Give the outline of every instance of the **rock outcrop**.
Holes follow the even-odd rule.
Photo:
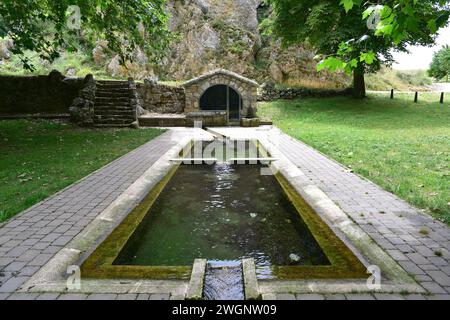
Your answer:
[[[172,0],[167,3],[170,14],[169,27],[175,37],[162,63],[155,65],[150,64],[143,53],[136,49],[133,62],[127,62],[126,67],[120,64],[118,56],[108,54],[105,41],[99,41],[92,54],[97,65],[104,65],[109,75],[116,77],[132,77],[139,80],[149,77],[156,77],[163,80],[173,80],[180,81],[187,80],[215,69],[226,69],[256,80],[260,83],[268,81],[287,84],[319,88],[338,88],[346,86],[348,78],[343,75],[330,74],[326,72],[316,73],[315,52],[307,47],[302,45],[283,48],[280,40],[265,35],[260,29],[261,22],[272,14],[272,9],[260,0]]]
[[[280,41],[269,36],[263,35],[259,26],[262,20],[272,14],[272,9],[260,0],[183,0],[168,1],[171,14],[170,23],[170,29],[176,36],[167,57],[155,73],[164,79],[177,80],[183,80],[191,78],[217,68],[224,68],[257,80],[261,83],[269,80],[279,83],[320,87],[344,87],[348,78],[342,75],[329,74],[325,72],[316,73],[315,51],[301,45],[287,48],[283,48]]]
[[[175,37],[161,64],[152,64],[140,48],[134,50],[133,59],[122,65],[119,56],[109,50],[107,41],[98,41],[91,53],[96,67],[103,69],[109,76],[120,78],[132,77],[137,80],[153,77],[163,80],[184,81],[216,69],[226,69],[256,80],[260,83],[271,81],[289,86],[301,86],[319,88],[340,88],[348,85],[348,77],[341,74],[331,74],[326,72],[316,73],[315,51],[304,45],[300,45],[284,48],[279,40],[271,36],[265,35],[261,22],[272,14],[272,8],[260,0],[169,0],[167,4],[170,14],[169,27]],[[12,42],[0,39],[0,63],[10,57]],[[65,72],[67,76],[73,76],[78,72],[70,66]]]

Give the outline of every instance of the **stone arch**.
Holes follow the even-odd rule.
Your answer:
[[[228,119],[228,121],[233,122],[242,118],[246,113],[248,108],[255,107],[258,84],[254,81],[232,72],[222,69],[218,69],[188,81],[182,85],[185,89],[186,101],[186,106],[185,110],[188,114],[193,113],[198,114],[203,112],[208,113],[209,111],[202,110],[200,103],[201,98],[208,89],[216,85],[222,85],[227,86],[237,92],[240,98],[240,107],[237,118],[232,120]]]
[[[239,121],[241,118],[241,111],[243,107],[243,101],[241,93],[233,87],[229,85],[225,84],[213,84],[203,91],[198,100],[199,108],[202,111],[227,111],[227,116],[229,121]]]

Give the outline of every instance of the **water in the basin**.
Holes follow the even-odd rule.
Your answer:
[[[261,165],[231,165],[223,163],[212,165],[189,165],[181,166],[167,185],[113,264],[120,265],[177,266],[192,265],[194,259],[201,258],[220,261],[239,261],[244,258],[255,258],[258,276],[262,277],[270,275],[269,265],[327,265],[329,262],[296,210],[286,196],[274,176],[260,174]]]

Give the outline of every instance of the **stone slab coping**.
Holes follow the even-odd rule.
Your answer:
[[[212,162],[214,163],[218,161],[218,159],[216,158],[172,158],[174,159],[169,159],[169,161],[176,162],[197,162],[201,163],[206,162]]]
[[[265,127],[261,129],[221,128],[214,128],[214,132],[208,128],[211,133],[220,135],[231,139],[245,135],[258,139],[263,148],[271,155],[280,160],[272,163],[271,170],[281,174],[329,226],[335,233],[360,260],[366,267],[377,266],[385,277],[379,290],[373,291],[392,292],[400,292],[404,291],[421,293],[425,292],[411,276],[403,270],[400,265],[371,239],[369,235],[365,232],[322,191],[319,187],[307,179],[304,173],[283,154],[276,146],[281,133],[277,128]],[[311,280],[309,281],[291,281],[259,282],[261,293],[269,293],[297,291],[302,292],[311,292],[311,288],[317,288],[317,281]],[[329,290],[336,293],[349,291],[364,292],[369,291],[366,281],[349,281],[345,280],[339,282],[338,286],[334,285],[336,281],[323,281],[320,290],[325,291]]]
[[[191,112],[186,115],[189,117],[203,117],[210,116],[223,115],[227,115],[227,112],[222,110],[204,110],[206,111],[201,111]]]
[[[257,300],[261,298],[256,272],[256,269],[254,259],[242,259],[242,263],[244,286],[245,300]]]
[[[193,85],[206,79],[212,77],[216,75],[222,75],[227,76],[238,79],[239,80],[243,82],[247,83],[256,87],[259,87],[259,84],[255,81],[250,79],[231,71],[223,69],[216,69],[197,77],[192,79],[182,84],[184,87]]]
[[[142,115],[138,118],[143,119],[185,119],[187,115],[183,114],[159,114],[151,113],[147,113]]]
[[[70,288],[68,281],[70,277],[67,270],[72,267],[76,269],[111,232],[116,227],[120,224],[133,207],[164,177],[174,164],[167,160],[176,156],[194,139],[213,139],[211,135],[200,129],[191,129],[182,128],[170,130],[177,144],[164,154],[137,180],[98,216],[77,236],[63,249],[57,253],[54,257],[23,285],[19,292],[23,293],[44,292],[98,293],[171,293],[171,299],[177,300],[185,298],[188,282],[175,280],[131,280],[107,279],[101,280],[81,278],[80,288]]]
[[[269,162],[278,161],[278,159],[276,158],[272,158],[268,157],[270,158],[231,158],[230,161],[233,162],[237,162],[241,161],[245,162],[246,161],[265,162]]]
[[[206,259],[196,259],[194,262],[190,281],[187,289],[186,296],[186,300],[201,300],[203,297],[204,282],[205,278],[207,261]]]

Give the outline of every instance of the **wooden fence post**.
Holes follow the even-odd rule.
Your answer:
[[[444,92],[442,92],[440,98],[440,103],[443,104],[444,102]]]
[[[391,89],[390,99],[394,99],[394,89]]]
[[[418,101],[418,92],[415,92],[415,96],[414,101],[416,104]]]

